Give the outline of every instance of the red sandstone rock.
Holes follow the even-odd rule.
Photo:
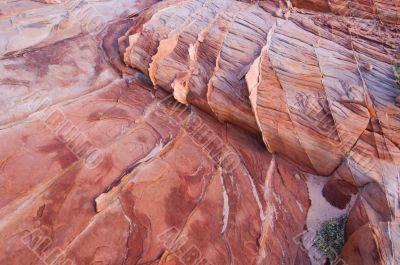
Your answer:
[[[342,252],[342,259],[348,264],[397,264],[399,260],[399,254],[398,250],[399,240],[399,222],[378,222],[372,225],[367,224],[359,228],[348,241]],[[343,262],[338,264],[344,264]]]
[[[4,37],[0,42],[0,84],[3,88],[0,122],[0,264],[219,264],[316,264],[313,249],[303,234],[319,229],[309,224],[319,224],[334,212],[347,212],[346,243],[340,256],[342,264],[397,264],[399,259],[399,210],[400,120],[395,98],[399,96],[392,64],[392,59],[399,59],[398,7],[386,1],[374,2],[373,8],[362,1],[300,1],[166,0],[153,5],[153,1],[91,1],[104,23],[85,24],[82,14],[90,18],[86,3],[73,7],[69,1],[24,1],[0,3],[0,20],[4,26]],[[321,193],[315,194],[311,177],[326,183]],[[310,198],[331,203],[332,209],[318,209],[318,203]]]
[[[191,103],[213,114],[221,121],[227,121],[252,131],[261,130],[264,141],[271,152],[280,153],[303,166],[310,171],[329,176],[347,154],[368,125],[371,115],[378,117],[382,128],[391,139],[396,139],[382,113],[395,113],[394,98],[385,106],[376,103],[381,96],[374,88],[374,79],[382,79],[381,84],[386,84],[390,97],[396,97],[392,76],[387,79],[392,67],[390,56],[394,51],[386,54],[376,46],[375,56],[380,56],[382,61],[368,62],[372,66],[376,64],[377,68],[367,69],[361,65],[367,65],[366,56],[372,57],[371,51],[360,46],[361,43],[374,45],[361,29],[341,28],[341,32],[331,33],[323,24],[334,23],[335,18],[331,15],[321,18],[313,15],[293,14],[290,21],[268,17],[268,13],[252,5],[241,11],[235,11],[231,8],[228,12],[220,7],[219,14],[215,14],[215,25],[204,23],[202,31],[198,29],[201,42],[190,48],[182,48],[187,52],[186,56],[164,65],[159,63],[170,58],[168,49],[185,45],[184,31],[169,30],[173,36],[164,40],[165,44],[161,43],[150,67],[146,60],[135,62],[125,60],[128,64],[140,69],[150,69],[150,77],[159,85],[168,91],[173,91],[175,98],[184,103]],[[189,78],[170,70],[173,65],[185,65],[189,71]],[[155,72],[169,74],[168,83],[156,82]],[[126,51],[133,56],[140,53],[130,49],[135,46],[132,42]],[[190,8],[191,2],[182,2],[179,8]],[[380,69],[388,69],[387,76],[379,76]],[[259,129],[257,128],[250,110],[251,104]],[[171,7],[164,10],[160,8],[159,15],[170,11]],[[186,23],[197,20],[188,15]],[[346,23],[346,21],[336,17],[336,23]],[[246,72],[248,92],[243,82]],[[242,9],[242,4],[232,2],[238,9]],[[288,129],[276,131],[276,125]],[[206,4],[203,9],[215,10],[214,6],[209,8]],[[146,38],[135,34],[139,41]],[[390,126],[397,126],[397,122],[393,120]],[[216,52],[209,52],[212,44]],[[276,93],[276,98],[272,100],[271,95]],[[152,27],[144,23],[143,28]],[[398,34],[393,33],[392,38],[396,38]],[[151,18],[149,23],[156,23]],[[244,42],[251,40],[251,45]],[[251,103],[247,98],[250,93]],[[395,44],[399,40],[392,39]],[[229,19],[229,14],[235,15]],[[259,56],[257,60],[253,53]],[[361,22],[360,27],[365,25]]]
[[[357,0],[353,1],[341,0],[334,1],[322,0],[294,0],[293,5],[299,8],[303,8],[323,12],[331,12],[339,15],[346,16],[360,17],[370,19],[376,19],[376,20],[390,23],[399,24],[400,22],[400,7],[394,2],[388,0],[374,1],[365,1]]]

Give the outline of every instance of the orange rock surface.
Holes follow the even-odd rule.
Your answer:
[[[400,94],[393,62],[400,59],[400,6],[387,1],[326,1],[318,0],[268,1],[200,0],[130,1],[7,1],[0,3],[0,84],[2,93],[0,112],[0,264],[61,264],[65,265],[108,264],[251,265],[268,264],[400,264],[400,200],[400,110],[396,101]],[[313,244],[316,232],[323,222],[346,213],[344,245],[334,262],[320,255]]]

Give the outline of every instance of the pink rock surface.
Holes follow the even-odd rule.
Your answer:
[[[400,111],[395,102],[399,94],[392,60],[400,60],[398,49],[400,44],[398,7],[386,1],[373,1],[374,8],[362,1],[262,1],[204,0],[128,1],[91,1],[78,4],[73,1],[37,1],[19,0],[0,3],[0,22],[3,27],[0,42],[0,231],[0,264],[65,264],[178,264],[182,265],[329,264],[325,256],[316,261],[313,247],[305,236],[319,229],[320,224],[339,213],[347,214],[344,246],[339,256],[339,264],[397,264],[399,259],[399,219]],[[370,28],[379,19],[379,27]]]

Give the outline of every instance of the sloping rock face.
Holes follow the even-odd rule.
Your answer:
[[[396,102],[400,89],[396,83],[392,62],[399,59],[400,35],[398,7],[386,1],[374,2],[372,7],[362,1],[300,1],[166,0],[155,4],[151,1],[24,1],[6,1],[0,5],[0,21],[4,26],[0,43],[0,84],[3,89],[0,119],[0,264],[181,264],[215,264],[329,264],[325,257],[316,259],[305,234],[320,229],[316,226],[334,213],[347,213],[344,248],[332,264],[399,264],[400,110]]]
[[[331,12],[338,15],[358,17],[372,19],[382,22],[392,23],[399,24],[400,22],[399,16],[400,10],[400,6],[395,2],[388,0],[372,1],[363,1],[357,0],[353,1],[343,0],[330,1],[324,0],[293,0],[293,6],[306,9],[324,12]]]
[[[275,13],[265,12],[271,9],[230,1],[220,1],[216,4],[208,1],[184,1],[159,8],[156,15],[150,18],[133,34],[129,36],[129,45],[124,54],[125,63],[148,74],[154,84],[173,94],[179,102],[196,106],[206,111],[221,121],[231,123],[261,136],[268,150],[294,162],[307,172],[328,176],[332,176],[323,191],[332,204],[344,209],[352,195],[360,191],[355,205],[349,216],[347,232],[348,238],[363,225],[377,221],[397,221],[399,172],[399,110],[395,99],[400,93],[396,84],[392,63],[399,55],[398,48],[400,44],[397,7],[387,7],[388,3],[382,3],[373,9],[359,10],[364,3],[355,3],[348,5],[341,3],[330,4],[320,1],[312,11],[299,11],[291,5],[265,1],[260,4],[276,8]],[[371,21],[364,18],[379,19],[379,29],[370,29]],[[292,3],[296,7],[307,7],[309,3],[299,1]],[[359,207],[366,209],[366,203],[373,207],[360,216]],[[158,48],[147,49],[146,43],[159,43]],[[350,15],[348,10],[356,17],[339,17],[328,13]],[[179,27],[175,27],[176,20],[169,13],[179,16]],[[313,13],[316,9],[329,14]],[[380,205],[380,209],[374,208],[373,204]],[[345,260],[350,258],[346,252]]]
[[[261,131],[264,140],[270,151],[284,155],[318,174],[328,175],[332,173],[374,119],[386,137],[395,144],[399,144],[395,131],[400,128],[396,118],[388,124],[385,114],[397,115],[399,109],[395,104],[395,98],[398,94],[391,62],[396,57],[399,44],[398,26],[393,26],[386,29],[389,40],[385,41],[383,36],[364,36],[362,31],[354,31],[345,24],[351,22],[331,15],[306,15],[293,13],[290,20],[277,19],[257,6],[232,2],[229,11],[225,11],[224,1],[219,1],[220,7],[206,1],[189,1],[176,4],[160,10],[135,33],[129,36],[130,44],[125,53],[125,63],[150,74],[152,83],[174,93],[178,101],[192,104],[210,112],[220,120],[229,122],[252,131]],[[375,86],[376,78],[380,78],[386,96],[381,95]],[[220,8],[213,20],[206,18],[207,12],[214,13],[216,8]],[[167,17],[169,13],[182,16],[178,24],[173,16]],[[198,20],[204,24],[202,29],[192,30],[193,25],[199,26]],[[158,47],[148,49],[147,43],[160,43]],[[187,33],[197,33],[197,37],[186,38]],[[368,27],[361,24],[357,27]]]

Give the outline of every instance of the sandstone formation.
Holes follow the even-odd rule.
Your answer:
[[[340,0],[331,1],[327,0],[294,0],[292,5],[299,8],[303,8],[323,12],[330,12],[338,15],[347,16],[358,17],[370,19],[374,19],[380,22],[383,22],[399,24],[400,22],[399,16],[400,10],[400,4],[394,1],[386,0],[375,1],[375,0],[368,1],[354,0],[356,1]]]
[[[170,0],[160,1],[39,1],[19,0],[0,3],[0,20],[3,26],[0,41],[0,83],[2,90],[0,121],[0,264],[183,264],[238,264],[400,264],[399,218],[400,160],[400,110],[395,100],[400,94],[392,61],[400,60],[400,7],[388,1],[299,1]],[[306,237],[319,229],[318,224],[339,213],[347,214],[344,247],[334,262],[315,255],[315,248]]]

